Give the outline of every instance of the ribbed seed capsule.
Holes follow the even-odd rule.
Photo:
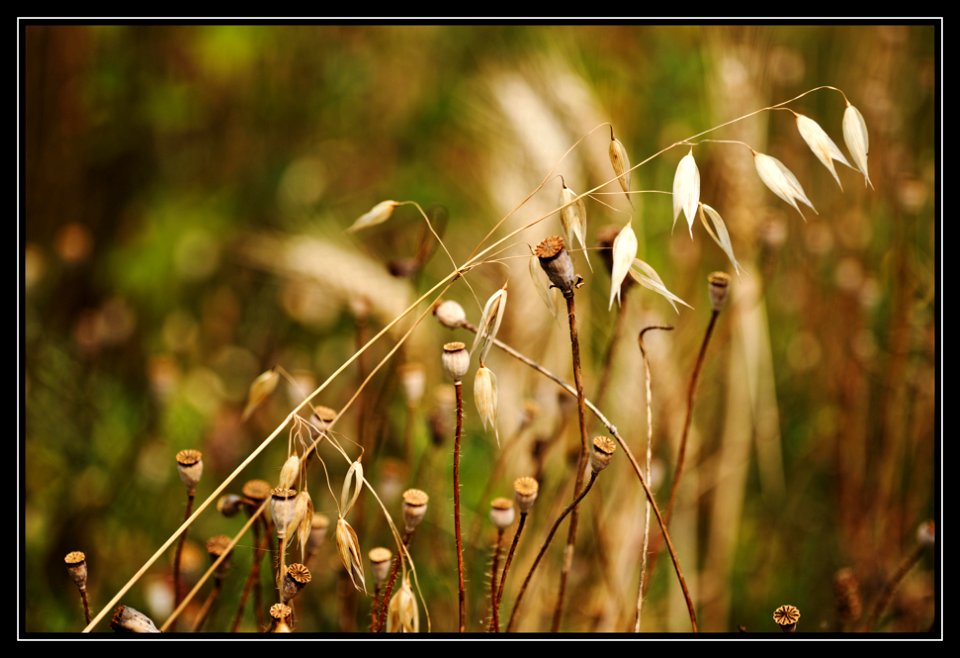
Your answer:
[[[455,383],[461,383],[463,377],[467,372],[469,368],[470,357],[464,343],[460,342],[452,342],[443,345],[442,364],[446,375]]]
[[[198,484],[201,478],[203,470],[202,453],[197,450],[188,449],[179,451],[175,457],[180,478],[190,495],[194,495]]]
[[[84,552],[78,551],[72,551],[65,556],[64,561],[68,572],[75,584],[79,590],[85,590],[87,585],[88,571]]]
[[[521,477],[514,481],[514,496],[518,507],[522,513],[528,512],[534,504],[538,496],[539,484],[533,477]]]
[[[590,460],[591,469],[597,474],[608,466],[617,447],[615,441],[608,437],[604,436],[598,436],[593,439]]]
[[[309,569],[303,564],[299,563],[295,563],[287,567],[282,584],[282,597],[285,602],[293,599],[312,579],[312,575]]]
[[[711,273],[708,277],[709,291],[712,307],[715,312],[720,312],[723,308],[727,300],[731,278],[728,274],[719,271]]]
[[[800,615],[799,611],[795,606],[787,604],[779,607],[774,611],[773,616],[774,621],[778,624],[781,630],[785,632],[795,632]]]
[[[214,562],[227,552],[231,540],[229,536],[222,535],[216,535],[207,540],[205,547],[212,562]],[[218,566],[215,572],[216,578],[223,578],[229,569],[230,565],[230,558],[228,555]]]
[[[268,498],[271,494],[272,487],[266,480],[254,479],[246,482],[243,486],[241,491],[244,497],[258,503],[262,502]]]
[[[502,530],[507,528],[515,521],[515,510],[513,502],[509,499],[500,497],[492,500],[490,506],[490,520],[497,528]]]
[[[540,242],[534,250],[534,254],[538,259],[541,267],[553,285],[558,288],[565,297],[571,296],[577,283],[577,279],[572,261],[569,254],[566,250],[563,238],[559,236],[550,236]]]
[[[383,585],[389,576],[390,568],[393,555],[391,551],[384,547],[375,547],[368,552],[368,556],[374,576],[378,584]]]
[[[292,609],[288,606],[282,603],[276,603],[269,609],[269,613],[273,621],[272,633],[290,633],[292,630],[289,625],[289,619],[292,613]]]
[[[292,489],[288,489],[277,487],[271,491],[271,513],[278,538],[285,538],[287,529],[294,517],[296,506],[296,500],[297,492]]]
[[[426,514],[429,497],[426,493],[418,489],[408,489],[403,494],[403,513],[406,532],[412,532],[420,523]]]

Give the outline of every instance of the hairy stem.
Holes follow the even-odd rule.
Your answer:
[[[491,627],[494,633],[499,633],[499,619],[497,599],[498,589],[497,575],[501,546],[503,535],[503,529],[498,527],[497,532],[497,537],[494,546],[491,573],[491,590],[490,594],[491,602]]]
[[[551,528],[548,534],[523,582],[514,605],[507,628],[507,632],[511,632],[515,626],[521,603],[531,579],[548,548],[557,530],[567,515],[572,513],[580,502],[587,494],[592,487],[598,474],[593,472],[587,484],[574,500],[558,517]]]
[[[504,590],[505,582],[525,524],[527,516],[527,512],[521,512],[520,519],[517,530],[514,535],[512,542],[505,561],[503,570],[500,577],[494,604],[494,614],[497,621],[499,617],[499,608],[502,598]],[[499,628],[496,628],[494,632],[499,632]]]
[[[397,578],[403,558],[402,552],[399,552],[393,559],[391,570],[384,589],[383,600],[376,624],[374,628],[374,632],[383,632],[386,626],[385,625],[387,610],[391,594]],[[413,530],[405,530],[402,540],[402,544],[404,548],[408,547],[413,534]]]
[[[91,618],[89,605],[87,592],[85,588],[79,588],[80,595],[84,612],[85,620],[86,623],[89,624]]]
[[[462,382],[458,381],[455,383],[456,401],[456,429],[453,459],[454,522],[455,526],[458,575],[458,593],[459,615],[458,629],[460,633],[465,632],[466,603],[465,596],[464,572],[460,512],[460,492],[459,471],[463,413]]]

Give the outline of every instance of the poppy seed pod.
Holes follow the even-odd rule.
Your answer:
[[[729,293],[730,277],[727,273],[717,271],[708,275],[709,291],[712,307],[715,312],[720,312],[724,306]]]
[[[514,488],[515,500],[519,508],[521,513],[527,513],[533,506],[538,494],[539,486],[537,481],[531,477],[521,477],[514,481]]]
[[[275,603],[269,610],[269,614],[273,621],[272,633],[290,633],[292,630],[289,625],[289,618],[292,613],[292,609],[288,606],[282,603]]]
[[[403,513],[405,525],[405,531],[409,533],[414,531],[423,519],[425,515],[429,498],[428,494],[418,489],[408,489],[403,494]]]
[[[130,633],[161,633],[151,619],[144,614],[133,608],[121,604],[117,607],[111,620],[111,627],[115,632]]]
[[[533,252],[538,259],[540,264],[553,286],[557,287],[565,297],[572,295],[577,282],[573,264],[569,254],[565,248],[564,239],[559,236],[550,236],[539,243]]]
[[[460,342],[452,342],[443,345],[442,364],[446,375],[455,383],[461,383],[463,377],[467,372],[469,368],[470,357],[464,343]]]
[[[439,322],[445,327],[449,329],[455,329],[461,327],[466,320],[466,313],[462,306],[457,302],[450,300],[446,300],[437,304],[433,311]]]
[[[783,632],[795,632],[800,615],[799,609],[792,605],[782,605],[775,610],[773,614],[773,618]]]
[[[212,562],[214,562],[227,552],[231,539],[225,535],[216,535],[207,540],[205,546],[208,554]],[[227,556],[218,566],[215,572],[216,578],[223,578],[230,567],[230,556]]]
[[[286,535],[286,529],[293,519],[295,514],[297,492],[292,489],[288,489],[277,487],[271,491],[271,514],[278,538],[284,538]]]
[[[304,565],[299,563],[295,563],[287,567],[282,584],[282,597],[284,601],[291,601],[312,579],[312,575],[309,569]]]
[[[218,511],[224,516],[228,518],[235,516],[239,512],[243,505],[243,497],[235,494],[225,494],[218,499],[216,506]]]
[[[617,447],[615,441],[608,437],[604,436],[598,436],[593,439],[590,460],[590,465],[593,472],[598,473],[607,467]]]
[[[203,469],[202,454],[199,450],[188,449],[179,451],[175,457],[180,478],[187,490],[189,495],[194,495],[198,484],[201,478]]]
[[[265,480],[256,479],[247,481],[243,486],[241,492],[247,498],[255,502],[260,503],[267,499],[271,495],[272,486]]]
[[[88,571],[84,553],[80,551],[72,551],[65,556],[64,561],[68,572],[78,589],[82,591],[86,590]]]
[[[513,502],[509,499],[500,497],[492,500],[490,510],[490,520],[498,529],[502,530],[507,528],[515,521],[515,510]]]
[[[392,558],[393,556],[391,551],[384,547],[375,547],[369,551],[368,556],[377,583],[381,585],[386,581],[389,575]]]

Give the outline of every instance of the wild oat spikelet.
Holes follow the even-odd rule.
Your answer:
[[[349,232],[354,232],[380,224],[384,222],[390,218],[395,208],[401,204],[392,200],[386,200],[377,204],[371,209],[359,217],[347,230]]]
[[[692,227],[695,220],[700,194],[700,174],[694,159],[691,147],[689,152],[679,162],[673,182],[673,221],[674,227],[679,216],[682,211],[686,218],[691,239],[692,239]]]
[[[773,616],[774,621],[778,624],[781,630],[785,632],[795,632],[797,624],[800,617],[800,611],[793,605],[786,604],[780,606],[774,611]]]
[[[410,533],[417,527],[424,518],[427,508],[429,497],[426,493],[418,489],[408,489],[403,494],[403,513],[405,525],[405,532]]]
[[[562,186],[560,202],[561,208],[560,216],[566,239],[571,244],[578,242],[583,250],[583,254],[592,272],[592,268],[587,253],[586,237],[587,227],[586,210],[583,198],[578,196],[573,190],[567,187],[563,178],[561,177]]]
[[[298,544],[301,550],[301,560],[305,560],[307,546],[312,529],[312,525],[314,508],[311,497],[307,491],[302,491],[296,496],[293,516],[286,530],[286,535],[291,536],[295,534]]]
[[[355,588],[363,591],[366,595],[365,579],[359,541],[353,528],[343,517],[339,517],[335,534],[339,556]],[[356,585],[358,579],[361,585]]]
[[[409,575],[405,573],[401,586],[391,599],[388,606],[388,611],[386,629],[388,633],[419,633],[419,618],[417,602],[409,581]]]
[[[485,431],[493,428],[498,447],[500,446],[497,422],[498,392],[496,375],[488,367],[482,366],[477,369],[474,385],[474,400]]]
[[[763,183],[777,196],[792,206],[806,222],[805,217],[797,204],[798,200],[807,205],[816,213],[816,209],[808,198],[796,176],[778,159],[762,153],[754,152],[756,170]]]
[[[202,453],[197,450],[188,449],[177,452],[175,459],[177,464],[179,477],[191,496],[195,494],[196,488],[201,478],[203,470]]]
[[[501,324],[505,310],[508,296],[506,282],[503,287],[492,294],[488,299],[484,307],[478,326],[478,330],[470,352],[477,355],[479,364],[483,364],[492,345]]]
[[[300,458],[294,453],[285,461],[281,469],[279,479],[279,487],[285,489],[292,488],[298,478],[300,471]]]
[[[274,392],[279,380],[279,374],[275,369],[270,369],[261,374],[251,383],[247,398],[247,402],[241,416],[241,421],[245,422],[262,402]]]
[[[735,257],[731,239],[724,221],[718,212],[708,204],[700,203],[700,217],[703,224],[709,235],[722,249],[734,267],[738,275],[740,271],[740,265]]]
[[[359,460],[355,460],[351,464],[347,472],[341,489],[340,508],[340,515],[347,515],[359,497],[364,485],[364,473],[362,465]]]
[[[632,206],[632,201],[629,195],[630,188],[631,170],[630,162],[624,145],[614,135],[613,129],[611,125],[610,132],[611,141],[609,147],[609,156],[613,170],[625,195]]]
[[[637,255],[638,247],[638,240],[629,220],[618,234],[613,243],[612,255],[611,288],[608,309],[612,309],[615,298],[619,304],[622,283],[627,276]]]
[[[848,100],[842,122],[844,140],[854,162],[864,177],[866,185],[873,187],[869,177],[867,160],[869,148],[869,136],[864,118],[857,108],[851,105]]]
[[[847,166],[852,167],[839,148],[819,124],[814,120],[802,114],[796,114],[796,121],[798,130],[801,136],[813,153],[828,170],[834,178],[841,190],[843,189],[834,164],[835,160]]]

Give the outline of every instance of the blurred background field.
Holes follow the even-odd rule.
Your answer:
[[[915,546],[917,525],[937,514],[935,201],[937,54],[932,26],[511,26],[31,26],[23,32],[24,249],[21,254],[25,332],[22,555],[27,631],[79,631],[83,612],[61,560],[69,550],[89,556],[91,605],[98,610],[179,524],[185,502],[173,455],[186,447],[204,451],[203,498],[277,425],[302,396],[286,383],[245,423],[239,418],[255,375],[278,363],[310,391],[405,306],[451,269],[439,248],[414,277],[393,276],[417,254],[423,224],[412,207],[399,208],[388,223],[363,234],[343,230],[381,199],[416,200],[431,211],[455,260],[462,263],[495,222],[524,198],[575,141],[591,133],[557,168],[578,193],[611,179],[605,121],[611,122],[634,163],[684,137],[823,84],[840,87],[863,114],[870,132],[871,191],[851,168],[839,167],[843,191],[804,145],[788,112],[766,112],[712,135],[744,141],[788,164],[820,212],[803,219],[760,184],[747,149],[716,143],[696,147],[704,200],[723,214],[744,274],[734,278],[732,304],[720,317],[703,370],[680,498],[671,530],[705,631],[776,631],[770,614],[784,602],[801,609],[800,632],[856,628],[898,564]],[[455,628],[457,594],[449,467],[452,438],[430,416],[449,390],[439,365],[441,344],[473,336],[443,329],[429,317],[337,430],[369,448],[363,465],[396,519],[401,490],[413,485],[431,494],[431,508],[411,547],[435,631]],[[706,274],[731,267],[700,226],[672,228],[669,196],[637,195],[632,217],[642,256],[693,309],[675,313],[663,299],[641,288],[630,291],[603,408],[639,456],[646,450],[642,368],[635,335],[647,324],[672,324],[675,331],[647,335],[653,375],[654,451],[661,471],[671,471],[682,424],[687,381],[709,316]],[[510,494],[513,478],[538,472],[542,490],[504,596],[505,614],[549,524],[569,498],[577,438],[575,410],[553,385],[494,350],[488,363],[499,377],[502,454],[477,417],[468,375],[462,487],[471,630],[482,630],[491,528],[485,517],[490,497]],[[633,626],[642,524],[642,493],[624,459],[607,470],[586,502],[563,630],[624,631]],[[467,276],[482,301],[509,279],[510,299],[500,337],[571,381],[565,318],[554,319],[529,283],[526,247],[561,229],[555,216],[519,236],[500,264],[483,265]],[[296,602],[299,629],[322,631],[364,629],[370,599],[349,594],[331,537],[310,565],[315,579]],[[592,272],[574,256],[587,284],[577,293],[588,397],[595,394],[617,314],[606,310],[610,279],[600,257],[591,253]],[[939,582],[932,550],[907,574],[877,629],[925,632],[934,621]],[[686,631],[690,626],[667,559],[660,559],[644,610],[645,631]],[[555,545],[526,602],[520,630],[547,629],[562,551]],[[172,600],[167,556],[123,600],[162,622]],[[589,243],[605,225],[624,225],[631,211],[614,184],[587,202]],[[242,525],[209,510],[189,532],[186,581],[205,569],[202,541]],[[843,98],[825,89],[789,106],[816,119],[840,145]],[[633,189],[669,190],[682,149],[675,149],[633,172]],[[219,606],[205,628],[222,631],[231,619],[251,551],[239,549]],[[863,613],[844,625],[835,605],[833,576],[851,567],[863,598]],[[390,539],[371,498],[364,498],[353,522],[365,551]],[[428,384],[422,403],[407,416],[397,363],[422,363]],[[228,492],[252,477],[275,481],[287,450],[283,439],[267,449]],[[560,181],[553,180],[505,225],[514,229],[557,206]],[[316,400],[342,407],[360,380],[353,366]],[[310,488],[319,512],[337,515],[320,470],[313,469]],[[481,309],[461,281],[449,291],[476,324]],[[345,464],[322,450],[337,494]],[[387,339],[361,361],[369,370],[393,343]],[[250,611],[242,629],[256,630]]]

